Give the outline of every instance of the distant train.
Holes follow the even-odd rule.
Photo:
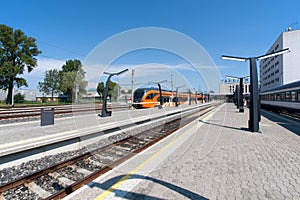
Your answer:
[[[134,95],[132,106],[136,108],[152,108],[160,105],[160,97],[159,90],[156,88],[139,88],[134,91]],[[204,102],[207,97],[203,95],[197,94],[198,95],[193,94],[183,93],[178,93],[178,97],[176,97],[176,92],[174,92],[167,90],[162,90],[164,89],[161,90],[162,94],[162,106],[175,106],[175,101],[179,105],[183,104],[188,103],[189,97],[191,100],[191,102],[195,102],[195,98],[197,102],[197,103]]]
[[[282,111],[292,113],[300,113],[300,81],[295,81],[297,82],[290,83],[273,89],[267,90],[263,92],[260,94],[261,102],[261,107],[267,109],[277,111]]]

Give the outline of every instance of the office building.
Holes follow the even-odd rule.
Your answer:
[[[260,90],[263,91],[277,87],[286,84],[300,80],[300,37],[300,30],[293,30],[289,29],[281,34],[275,42],[267,52],[267,54],[287,48],[292,52],[272,57],[265,59],[260,62]]]

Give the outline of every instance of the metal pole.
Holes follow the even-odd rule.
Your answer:
[[[236,85],[236,88],[234,93],[235,101],[237,109],[239,109],[239,105],[240,103],[239,98],[240,100],[240,95],[239,90],[240,92],[240,86],[238,85]]]
[[[175,101],[175,106],[178,107],[178,88],[176,88],[176,92]]]
[[[13,85],[12,92],[12,102],[11,106],[14,106],[14,87]]]
[[[171,89],[173,93],[173,74],[171,74]]]
[[[106,82],[106,84],[104,92],[103,99],[102,109],[101,116],[99,113],[99,116],[104,117],[111,116],[112,112],[113,111],[107,111],[107,103],[108,89],[108,85],[110,80],[112,76],[117,75],[117,76],[127,71],[128,71],[128,69],[124,69],[126,70],[123,70],[117,73],[110,73],[104,72],[104,74],[108,74],[109,76]]]
[[[239,112],[244,112],[243,103],[243,78],[238,78],[240,79],[239,94]]]
[[[250,109],[249,116],[248,127],[251,132],[259,132],[259,103],[258,84],[257,68],[256,63],[256,58],[252,57],[250,59]]]
[[[173,105],[173,74],[171,74],[171,90],[172,94],[171,99],[172,104],[170,105]]]
[[[250,60],[250,108],[248,126],[250,131],[253,132],[259,132],[259,124],[261,116],[260,115],[260,101],[258,87],[258,79],[257,72],[256,59],[260,60],[290,52],[289,48],[287,48],[274,52],[256,57],[245,58],[241,57],[230,56],[222,55],[222,59],[228,60],[232,60],[246,62],[244,61]]]
[[[132,79],[131,84],[132,82],[131,88],[132,92],[131,93],[131,106],[133,103],[134,98],[133,100],[134,97],[134,72],[136,71],[132,70]]]
[[[189,105],[191,105],[191,90],[189,90]]]
[[[159,99],[160,97],[160,102],[159,109],[163,108],[162,107],[162,95],[161,86],[159,82],[158,84],[160,96]]]
[[[79,88],[78,83],[75,83],[75,100],[74,101],[76,105],[78,102],[78,92]]]
[[[112,111],[111,113],[111,111],[107,111],[107,103],[108,89],[108,85],[110,80],[113,75],[116,75],[114,74],[110,74],[106,82],[106,84],[103,97],[102,110],[101,117],[104,117],[111,116]]]

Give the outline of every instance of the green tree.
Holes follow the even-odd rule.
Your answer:
[[[17,103],[24,103],[25,101],[25,94],[22,95],[21,93],[18,93],[14,95],[14,102]]]
[[[110,100],[116,100],[118,97],[118,91],[120,88],[120,87],[117,83],[110,81],[109,80],[108,87],[108,95],[110,98]],[[101,83],[98,83],[97,87],[97,91],[100,96],[103,97],[104,92],[105,88],[105,86],[103,82],[99,82]]]
[[[73,98],[77,101],[79,99],[75,99],[76,97],[80,97],[81,95],[86,93],[86,91],[87,81],[84,80],[85,76],[85,72],[84,71],[80,60],[67,60],[65,64],[62,66],[62,70],[59,72],[60,76],[60,88],[59,88],[64,94],[68,96],[68,101],[72,101],[72,97]]]
[[[60,90],[59,89],[60,78],[59,71],[56,69],[50,70],[45,72],[44,82],[39,82],[39,84],[38,89],[45,94],[50,95],[50,93],[53,101],[53,95],[59,93]]]
[[[26,67],[28,72],[31,72],[37,64],[37,60],[35,57],[42,51],[39,51],[35,39],[31,37],[27,37],[21,30],[13,30],[12,28],[2,24],[0,24],[0,89],[8,90],[6,101],[7,104],[12,104],[13,88],[15,84],[18,88],[22,86],[28,86],[27,81],[23,78],[17,76],[24,73]]]
[[[98,83],[97,88],[97,93],[101,96],[99,97],[103,97],[105,87],[103,82],[99,82],[101,83]]]

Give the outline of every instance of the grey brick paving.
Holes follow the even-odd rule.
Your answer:
[[[171,183],[210,199],[300,199],[300,136],[284,128],[277,123],[273,122],[266,118],[262,117],[261,127],[262,133],[252,133],[240,128],[247,128],[248,114],[248,110],[244,113],[238,113],[233,104],[226,104],[220,111],[209,120],[203,124],[192,141],[188,141],[191,146],[180,158],[175,157],[175,153],[166,160],[164,166],[169,166],[150,173],[151,177]],[[135,188],[135,193],[144,194],[159,194],[159,198],[172,199],[186,199],[187,197],[178,194],[157,184],[144,180],[140,187]]]

